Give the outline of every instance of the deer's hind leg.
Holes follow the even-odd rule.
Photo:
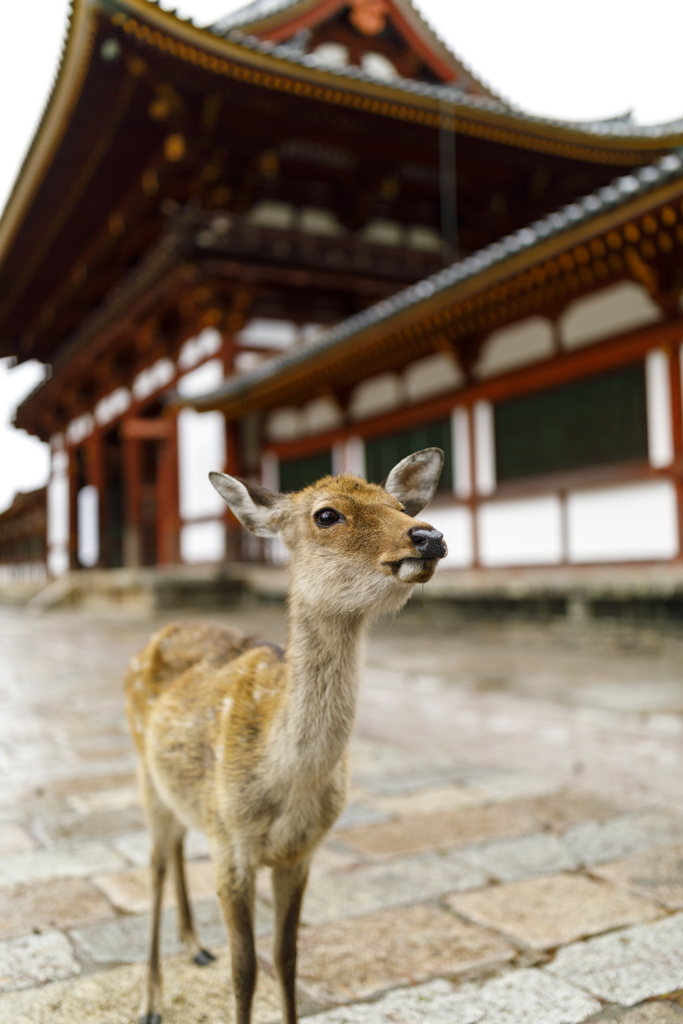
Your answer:
[[[200,945],[194,926],[192,912],[189,900],[186,882],[183,844],[184,834],[181,834],[173,844],[173,860],[179,931],[180,938],[189,954],[197,965],[204,966],[216,959],[212,953]]]
[[[150,864],[152,897],[152,907],[149,960],[143,991],[140,1024],[161,1024],[161,976],[159,960],[160,954],[160,931],[165,879],[169,862],[178,843],[182,843],[184,828],[175,815],[160,798],[146,770],[142,767],[139,772],[142,798],[151,835],[152,847]]]
[[[281,988],[283,1007],[283,1019],[286,1024],[296,1024],[297,1019],[296,1000],[296,982],[297,936],[302,902],[308,875],[309,861],[304,861],[294,866],[275,866],[272,873],[275,914],[274,962]]]

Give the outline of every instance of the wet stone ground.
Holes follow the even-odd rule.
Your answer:
[[[370,640],[357,731],[352,744],[353,785],[348,808],[317,855],[304,907],[300,946],[301,1011],[319,1024],[560,1024],[617,1020],[627,1024],[683,1024],[683,633],[628,626],[465,622],[419,604],[393,621],[379,624]],[[124,665],[161,621],[60,613],[37,617],[3,608],[0,621],[0,1024],[130,1024],[136,1019],[149,922],[148,840],[135,786],[135,760],[124,717],[121,684]],[[204,970],[186,962],[176,937],[174,901],[169,897],[163,922],[165,1024],[216,1024],[233,1021],[227,953],[204,837],[188,835],[189,881],[201,937],[219,958]],[[280,1021],[270,950],[272,917],[268,878],[259,879],[256,920],[261,967],[254,1021]],[[223,618],[259,636],[285,639],[284,613],[274,607],[239,610]]]

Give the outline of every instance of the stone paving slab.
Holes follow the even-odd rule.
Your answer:
[[[370,856],[404,856],[436,849],[454,848],[499,838],[507,838],[537,831],[543,828],[562,828],[575,821],[614,813],[615,807],[613,803],[591,794],[575,793],[564,793],[556,795],[510,801],[447,813],[417,815],[395,822],[357,827],[339,833],[339,838],[356,850]]]
[[[683,909],[683,845],[659,846],[620,861],[602,865],[593,869],[592,873],[614,884],[624,886],[671,909]]]
[[[637,831],[627,828],[619,818],[602,821],[589,821],[578,824],[567,830],[563,835],[564,841],[578,861],[586,865],[592,865],[610,861],[644,850],[651,846],[653,841]]]
[[[626,1012],[618,1011],[601,1016],[599,1021],[617,1021],[621,1024],[683,1024],[683,1008],[668,1001],[658,1001],[627,1010]]]
[[[557,875],[549,877],[541,877],[448,897],[447,902],[455,911],[476,922],[501,932],[524,946],[536,949],[550,949],[578,938],[662,916],[662,910],[652,902],[578,875]]]
[[[683,989],[683,913],[651,924],[644,924],[571,945],[559,950],[554,960],[543,969],[583,988],[599,998],[626,1006],[631,1006],[646,999]]]
[[[553,874],[563,871],[579,868],[579,861],[567,845],[561,838],[551,833],[535,833],[518,839],[502,840],[484,845],[465,848],[458,853],[461,858],[481,869],[490,877],[503,882],[510,882],[545,874]]]
[[[80,973],[81,966],[74,956],[72,947],[65,935],[58,931],[51,931],[38,935],[32,935],[0,942],[0,990],[7,990],[27,988],[50,980],[63,978]]]
[[[371,997],[389,988],[424,981],[435,976],[458,977],[503,965],[515,956],[515,951],[506,941],[473,925],[462,922],[441,908],[425,905],[385,910],[366,917],[334,922],[304,929],[300,933],[298,974],[301,985],[315,1000],[323,1004],[340,1003]],[[264,958],[269,961],[270,953],[264,949]]]
[[[124,810],[113,810],[99,811],[85,815],[75,812],[54,817],[40,819],[33,824],[34,832],[44,845],[65,844],[96,838],[108,837],[144,828],[146,824],[143,810],[138,807],[130,807]]]
[[[52,929],[65,929],[85,925],[97,920],[113,916],[113,910],[109,903],[92,883],[85,879],[62,879],[57,881],[41,882],[31,885],[22,884],[0,889],[0,938],[15,936]]]
[[[360,867],[353,871],[320,874],[311,876],[304,900],[303,921],[313,924],[366,914],[381,909],[435,899],[449,892],[471,889],[486,884],[487,878],[481,870],[448,856],[428,856],[393,861],[388,864],[376,864]]]
[[[107,875],[94,876],[93,882],[107,898],[113,906],[128,914],[144,913],[151,909],[151,888],[149,868],[135,868],[128,871]],[[211,861],[190,861],[186,866],[186,876],[190,898],[194,901],[211,898],[217,894]],[[175,888],[172,877],[167,877],[164,894],[164,903],[168,906],[175,904]]]
[[[39,989],[0,995],[0,1024],[133,1024],[138,1018],[144,970],[140,965],[122,967],[76,979],[71,982],[56,982]],[[233,996],[230,985],[228,953],[220,951],[216,962],[202,968],[188,962],[185,957],[170,958],[163,960],[163,1024],[234,1024]],[[253,1024],[269,1024],[281,1018],[276,983],[262,970],[259,975],[253,1014]]]
[[[85,877],[100,873],[122,870],[127,866],[122,856],[104,842],[94,841],[73,846],[48,850],[38,849],[0,859],[0,887],[55,879]]]
[[[140,807],[140,796],[137,784],[123,787],[111,788],[84,792],[80,791],[70,793],[66,798],[67,805],[77,812],[84,815],[96,812],[103,812],[127,810],[133,808]]]
[[[375,1003],[357,1004],[328,1011],[308,1020],[312,1024],[578,1024],[601,1009],[600,1004],[586,993],[567,983],[552,982],[538,970],[526,969],[505,975],[480,985],[467,985],[457,989],[443,979],[415,987],[391,992]]]
[[[96,964],[132,963],[145,961],[149,952],[150,914],[121,916],[105,922],[71,930],[70,934],[77,947],[85,957]],[[197,932],[201,943],[211,950],[228,942],[217,898],[193,902],[193,908]],[[179,953],[183,947],[178,937],[176,909],[170,906],[162,913],[161,948],[164,955]],[[272,912],[257,901],[256,909],[255,928],[257,934],[272,932]]]

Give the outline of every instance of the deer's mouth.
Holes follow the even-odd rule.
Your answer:
[[[436,569],[439,559],[435,558],[423,558],[412,556],[397,560],[385,562],[395,577],[402,582],[410,584],[419,583],[424,583],[431,579]]]

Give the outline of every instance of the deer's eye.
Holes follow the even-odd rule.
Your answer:
[[[321,527],[329,527],[340,521],[343,517],[336,511],[330,508],[325,508],[315,513],[314,518],[317,525]]]

